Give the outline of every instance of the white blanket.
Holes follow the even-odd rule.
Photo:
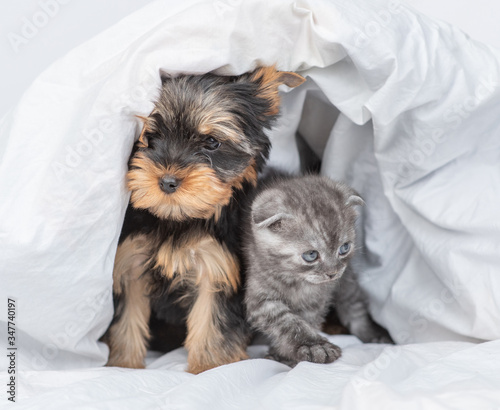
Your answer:
[[[16,301],[18,404],[27,408],[77,408],[72,402],[88,403],[86,408],[207,408],[206,402],[217,408],[275,408],[338,406],[345,408],[399,408],[430,404],[471,409],[472,404],[499,403],[498,342],[472,344],[500,338],[500,138],[499,52],[469,39],[456,28],[427,19],[397,2],[375,0],[187,1],[155,1],[58,60],[35,81],[16,109],[0,122],[0,246],[1,304],[9,297]],[[283,94],[282,118],[271,134],[274,145],[270,163],[293,170],[298,168],[298,154],[292,142],[297,128],[323,160],[323,174],[350,182],[368,203],[359,222],[363,247],[355,261],[374,316],[402,346],[388,347],[356,344],[354,337],[331,339],[347,347],[341,359],[328,367],[304,363],[291,371],[281,364],[257,359],[216,369],[196,377],[183,372],[185,353],[178,350],[152,363],[147,371],[100,368],[107,360],[107,347],[98,341],[112,317],[111,277],[114,254],[128,197],[124,184],[127,159],[139,126],[133,114],[148,114],[158,90],[160,69],[170,72],[237,74],[275,62],[280,69],[298,71],[309,79],[303,86]],[[0,316],[0,346],[6,343],[6,313]]]
[[[500,342],[491,342],[478,345],[464,342],[445,342],[399,346],[363,345],[353,336],[336,336],[329,339],[343,348],[343,356],[334,364],[324,365],[303,362],[293,369],[277,362],[261,359],[265,350],[265,346],[251,346],[248,351],[253,359],[225,366],[195,376],[183,371],[187,356],[184,349],[178,349],[152,362],[146,370],[99,368],[67,371],[23,372],[17,408],[34,410],[57,409],[111,409],[149,409],[215,409],[219,410],[292,409],[400,410],[425,409],[497,409],[500,402],[500,374],[498,367],[500,356]]]

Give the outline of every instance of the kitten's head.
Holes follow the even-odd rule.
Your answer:
[[[262,258],[262,262],[286,282],[303,280],[313,284],[318,284],[335,280],[341,277],[354,253],[355,239],[355,221],[357,216],[356,207],[364,203],[360,196],[351,188],[344,184],[319,176],[306,176],[277,182],[259,194],[253,202],[251,213],[252,229],[255,245],[258,251],[253,257]]]

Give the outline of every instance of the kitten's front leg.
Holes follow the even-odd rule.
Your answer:
[[[388,332],[378,324],[374,322],[369,313],[367,303],[353,271],[349,267],[341,278],[341,283],[337,290],[334,302],[336,311],[340,321],[352,334],[358,337],[361,341],[371,343],[393,343],[393,342]]]
[[[259,330],[271,338],[271,348],[269,353],[271,357],[291,366],[293,366],[301,361],[308,361],[318,363],[330,363],[339,358],[341,354],[341,349],[318,334],[316,330],[298,315],[294,313],[282,302],[275,300],[265,300],[249,305],[248,315],[249,321],[253,327]]]

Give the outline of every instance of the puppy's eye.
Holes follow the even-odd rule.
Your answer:
[[[207,137],[204,141],[204,148],[210,151],[214,151],[218,149],[221,145],[221,143],[214,138],[212,137]]]
[[[340,255],[344,255],[348,253],[350,249],[351,246],[350,243],[345,243],[339,248],[338,253]]]
[[[311,251],[304,252],[302,255],[303,260],[307,262],[313,262],[318,259],[319,255],[319,253],[318,252],[314,250],[309,250]]]

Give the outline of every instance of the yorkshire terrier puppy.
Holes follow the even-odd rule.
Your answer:
[[[115,311],[113,320],[104,337],[110,349],[108,365],[135,368],[142,368],[150,336],[149,320],[152,314],[169,325],[186,324],[187,334],[184,344],[188,352],[188,371],[196,374],[217,366],[245,359],[248,335],[242,307],[240,262],[241,206],[256,184],[258,174],[269,154],[270,142],[264,131],[271,127],[279,112],[279,84],[295,87],[303,83],[304,78],[295,73],[278,71],[273,67],[263,67],[239,76],[218,76],[211,73],[198,76],[163,77],[160,95],[151,114],[143,120],[143,130],[130,156],[127,182],[131,195],[114,263],[113,284]]]

